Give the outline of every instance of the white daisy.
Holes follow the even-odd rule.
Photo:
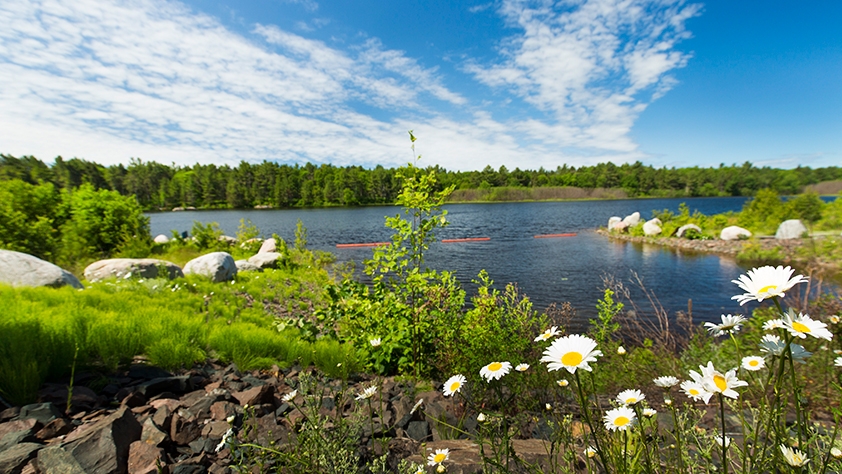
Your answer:
[[[795,467],[801,467],[805,465],[809,462],[809,459],[805,457],[805,454],[798,449],[790,448],[782,444],[780,447],[785,460],[790,466]]]
[[[297,393],[297,389],[290,392],[288,393],[282,397],[283,401],[288,403],[290,402],[296,397]]]
[[[757,371],[765,368],[765,360],[763,357],[755,356],[747,356],[742,359],[741,363],[741,367],[746,370],[753,371]]]
[[[446,449],[436,449],[434,453],[430,453],[428,457],[428,465],[431,466],[441,465],[441,464],[449,459],[449,449],[445,448]]]
[[[559,334],[558,327],[553,325],[551,328],[546,330],[535,338],[534,341],[537,342],[545,341]]]
[[[765,334],[761,339],[759,346],[761,351],[768,353],[775,356],[781,356],[786,347],[786,343],[782,341],[779,336],[770,334]]]
[[[838,324],[840,321],[840,316],[838,315],[831,315],[829,318],[829,322],[832,324]]]
[[[733,296],[732,299],[739,301],[741,305],[754,300],[761,302],[765,299],[776,297],[784,297],[786,292],[796,284],[808,281],[807,277],[800,275],[792,277],[794,270],[788,266],[786,267],[780,266],[776,267],[769,266],[765,266],[747,271],[747,275],[741,275],[738,280],[731,280],[746,292],[745,294]]]
[[[739,394],[733,389],[738,387],[747,386],[747,382],[739,380],[736,375],[736,369],[733,369],[723,374],[715,369],[712,362],[709,362],[707,366],[700,366],[702,373],[702,383],[706,390],[715,393],[720,393],[724,396],[734,399],[738,398]]]
[[[624,431],[633,425],[636,419],[636,416],[633,410],[627,406],[623,406],[607,411],[603,418],[606,429]]]
[[[517,371],[522,372],[526,371],[530,367],[529,364],[523,363],[519,364],[515,367],[516,372]]]
[[[655,417],[653,416],[657,415],[657,411],[651,408],[644,408],[642,412],[643,416],[647,417],[648,418]]]
[[[631,389],[622,391],[618,394],[616,398],[619,403],[625,405],[632,405],[637,403],[644,399],[645,399],[645,395],[639,390],[635,389]]]
[[[667,389],[673,387],[679,383],[679,379],[673,376],[664,376],[654,379],[653,381],[656,386]]]
[[[369,342],[372,347],[378,347],[380,346],[382,341],[381,338],[372,338],[374,339],[370,339]]]
[[[623,346],[619,346],[617,349],[617,354],[620,355],[624,355],[628,352],[626,350]]]
[[[842,459],[842,450],[839,449],[841,448],[833,447],[830,452],[830,453],[834,458],[838,459]]]
[[[558,385],[563,388],[568,386],[569,384],[568,380],[566,379],[561,379],[556,381],[557,385]]]
[[[842,367],[842,357],[837,357],[834,361],[834,365],[838,367]]]
[[[481,423],[482,422],[486,421],[486,415],[483,413],[479,413],[477,417],[477,421]]]
[[[777,318],[764,322],[763,327],[764,330],[769,331],[778,329],[782,329],[785,327],[783,319]]]
[[[461,374],[458,374],[451,377],[444,383],[443,392],[443,396],[451,396],[460,391],[461,391],[462,387],[466,382],[466,378]]]
[[[548,371],[564,369],[573,374],[579,368],[589,371],[592,371],[589,362],[595,362],[597,357],[602,355],[601,351],[595,349],[597,342],[585,336],[577,335],[568,335],[555,340],[542,354],[541,362],[548,362]]]
[[[510,362],[497,362],[495,361],[483,367],[480,371],[480,375],[488,381],[486,382],[491,382],[492,380],[499,379],[510,371],[512,366]]]
[[[730,445],[732,440],[730,437],[726,436],[715,436],[715,441],[720,448],[722,447],[724,442],[724,447],[727,449]]]
[[[680,387],[688,397],[696,401],[703,401],[707,404],[712,396],[713,393],[706,390],[702,384],[698,382],[688,380],[681,383]],[[694,373],[692,370],[691,375]]]
[[[589,458],[593,458],[596,456],[597,452],[595,448],[591,446],[589,446],[584,450],[584,454]]]
[[[833,335],[827,328],[826,324],[822,322],[814,320],[808,315],[800,313],[796,316],[793,310],[785,314],[784,323],[784,328],[794,336],[805,339],[808,334],[814,337],[824,339],[830,341]]]
[[[362,400],[371,398],[377,391],[377,387],[373,385],[364,390],[363,392],[355,397],[356,400]]]
[[[721,336],[727,334],[731,334],[740,330],[740,327],[747,319],[740,315],[732,316],[731,314],[723,315],[721,317],[721,323],[717,324],[712,322],[706,322],[704,325],[713,336]]]

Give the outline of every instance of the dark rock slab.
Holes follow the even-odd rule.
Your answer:
[[[129,449],[131,443],[140,439],[142,428],[129,409],[121,407],[114,413],[98,421],[92,426],[77,434],[77,432],[71,433],[61,447],[75,458],[78,463],[88,472],[112,472],[123,473],[127,472]]]
[[[62,414],[53,403],[41,403],[22,406],[17,419],[21,420],[28,419],[36,419],[43,425],[45,425],[54,419],[61,417]]]
[[[30,429],[8,433],[0,438],[0,453],[9,449],[18,444],[26,442],[36,442],[37,440],[33,434],[33,430],[31,429]]]
[[[201,432],[201,426],[193,419],[183,416],[179,413],[175,413],[172,418],[170,430],[170,437],[177,445],[187,445],[198,437]]]
[[[15,420],[0,424],[0,438],[3,438],[6,434],[28,430],[35,432],[43,427],[43,424],[34,418],[27,418],[29,419]]]
[[[249,405],[254,406],[266,403],[273,403],[275,388],[269,385],[260,385],[244,391],[232,393],[233,397],[239,401],[242,406]]]
[[[48,423],[40,430],[34,436],[40,440],[45,441],[60,436],[68,434],[73,430],[74,426],[71,422],[63,418],[56,418]]]
[[[43,445],[35,443],[19,443],[4,451],[0,452],[0,474],[16,474],[20,472],[28,462],[37,455],[37,451],[43,448]]]
[[[193,389],[189,376],[174,376],[170,377],[162,377],[151,380],[137,386],[136,390],[141,394],[150,399],[159,394],[166,392],[171,392],[177,394],[192,391]]]
[[[40,472],[44,473],[69,474],[87,474],[85,470],[76,460],[73,456],[61,447],[56,446],[45,448],[39,451],[36,460],[36,464]]]
[[[161,448],[141,441],[136,441],[130,444],[127,469],[129,474],[158,474],[158,465],[162,466],[165,465],[164,457],[165,453]]]

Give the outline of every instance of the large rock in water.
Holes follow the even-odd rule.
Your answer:
[[[233,258],[228,252],[214,252],[196,258],[190,261],[184,266],[184,274],[197,274],[209,277],[215,282],[221,282],[233,279],[237,273],[237,268]]]
[[[57,288],[68,285],[80,289],[84,287],[74,275],[51,263],[25,253],[7,250],[0,250],[0,282],[6,283],[12,286],[26,286],[35,287],[44,286]]]
[[[277,268],[278,262],[281,258],[282,254],[275,252],[265,252],[263,253],[259,253],[249,258],[248,261],[250,263],[258,266],[262,269],[269,268]]]
[[[684,238],[686,233],[690,230],[693,230],[699,233],[703,232],[697,224],[687,224],[680,227],[676,232],[676,236],[680,238]]]
[[[776,232],[775,238],[780,240],[801,238],[808,230],[799,219],[790,219],[781,223]]]
[[[639,212],[635,212],[625,217],[622,221],[623,223],[627,224],[628,227],[633,227],[637,225],[640,221],[640,214]]]
[[[275,238],[271,238],[264,240],[258,252],[259,253],[273,253],[277,251],[277,246]]]
[[[659,226],[663,223],[658,218],[654,218],[644,223],[643,228],[644,234],[647,236],[654,236],[659,234],[662,232],[662,228]]]
[[[613,216],[609,218],[607,228],[609,231],[613,230],[616,224],[622,222],[622,218],[621,218],[617,216]]]
[[[155,278],[165,276],[170,279],[178,278],[185,276],[181,268],[171,262],[157,259],[138,259],[118,258],[97,261],[85,268],[84,275],[87,280],[93,282],[111,277],[122,278],[127,278],[131,276],[146,278]]]
[[[723,229],[720,234],[720,239],[729,241],[732,240],[738,240],[741,238],[747,238],[752,236],[752,233],[746,229],[742,228],[738,226],[730,226]]]

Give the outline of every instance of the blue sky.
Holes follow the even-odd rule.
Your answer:
[[[641,161],[656,166],[713,166],[750,161],[756,165],[780,167],[841,165],[842,154],[842,2],[615,0],[384,1],[318,0],[126,0],[4,0],[0,7],[0,108],[0,152],[52,160],[55,156],[78,157],[106,164],[127,163],[130,157],[178,164],[274,161],[397,166],[412,159],[406,130],[415,130],[423,164],[438,164],[453,170],[481,169],[486,166],[529,169]]]

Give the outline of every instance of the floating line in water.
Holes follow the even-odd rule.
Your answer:
[[[557,234],[551,234],[535,235],[534,238],[555,238],[568,237],[572,237],[577,235],[577,233],[559,233]]]

